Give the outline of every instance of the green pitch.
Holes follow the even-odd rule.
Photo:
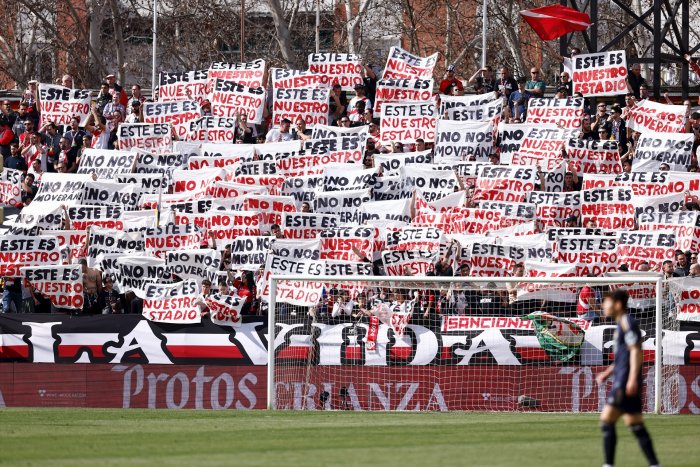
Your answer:
[[[602,464],[597,415],[575,415],[466,413],[364,413],[334,412],[301,413],[250,411],[170,411],[73,409],[1,409],[0,414],[0,464],[65,466],[134,465],[162,466],[261,465],[307,466],[311,465],[406,466],[458,465],[463,466],[593,466]],[[700,416],[695,416],[648,417],[647,422],[663,466],[697,466],[700,458]],[[640,466],[645,464],[635,441],[623,426],[618,426],[618,466]]]

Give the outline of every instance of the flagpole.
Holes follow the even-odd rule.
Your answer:
[[[488,21],[487,16],[488,4],[488,0],[483,0],[482,13],[482,47],[481,66],[482,68],[486,67],[487,63],[487,33]]]
[[[152,43],[152,68],[151,97],[155,102],[156,82],[156,73],[157,51],[157,20],[158,4],[158,0],[153,0],[153,20]]]

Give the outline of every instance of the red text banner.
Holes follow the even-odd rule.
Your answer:
[[[39,98],[39,110],[41,117],[41,125],[51,122],[58,126],[69,126],[73,117],[77,117],[80,123],[79,126],[84,126],[91,111],[91,92],[88,90],[76,89],[72,89],[57,85],[40,83],[38,88]]]
[[[266,85],[263,81],[265,70],[265,62],[262,58],[251,62],[239,63],[213,62],[210,66],[208,72],[208,77],[211,87],[216,79],[220,79],[232,81],[248,87],[256,88]]]
[[[201,117],[199,104],[196,101],[182,100],[181,101],[159,102],[151,102],[147,101],[142,104],[143,109],[144,123],[168,123],[172,125],[177,136],[182,139],[187,139],[190,129],[190,122]]]
[[[287,89],[279,88],[274,90],[272,111],[273,113],[273,126],[279,127],[283,119],[287,119],[294,123],[300,118],[306,122],[307,127],[312,128],[317,124],[328,125],[329,104],[328,104],[330,92],[327,88],[321,89],[317,88],[313,89]]]
[[[428,57],[421,57],[413,54],[399,47],[394,46],[390,49],[386,65],[383,72],[383,79],[417,79],[421,78],[428,79],[432,79],[434,68],[437,62],[438,52]]]
[[[77,310],[82,310],[83,306],[83,277],[81,265],[75,264],[76,265],[58,266],[49,266],[27,267],[21,269],[25,280],[31,284],[41,295],[50,299],[51,303],[58,308]]]
[[[322,80],[322,84],[333,86],[338,83],[344,91],[352,91],[357,84],[363,84],[362,73],[362,67],[359,57],[353,54],[329,53],[313,53],[308,56],[308,72],[319,74],[323,76]]]
[[[237,117],[242,114],[246,115],[249,123],[260,124],[263,118],[263,111],[265,103],[265,89],[261,87],[248,87],[240,83],[228,80],[220,79],[214,81],[212,92],[210,99],[212,107],[212,115],[216,117]]]
[[[156,153],[168,153],[172,151],[172,126],[168,123],[155,124],[141,123],[130,124],[123,123],[118,126],[118,134],[119,146],[121,150],[128,150],[133,148],[147,150]]]
[[[628,93],[627,84],[627,65],[626,54],[624,50],[584,54],[579,54],[572,58],[572,71],[573,93],[580,93],[584,96],[614,96]]]
[[[400,103],[387,103],[382,106],[381,113],[382,124],[379,138],[383,145],[389,145],[396,141],[406,144],[414,143],[419,139],[426,141],[435,141],[435,128],[437,125],[437,111],[433,102],[402,102]]]

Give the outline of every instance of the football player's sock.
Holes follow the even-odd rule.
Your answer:
[[[637,439],[640,447],[644,453],[648,461],[649,465],[657,465],[658,461],[655,453],[653,447],[652,441],[650,436],[643,423],[642,424],[632,425],[631,424],[630,429]]]
[[[615,425],[607,423],[601,423],[601,429],[603,437],[603,443],[605,459],[605,463],[609,465],[613,465],[614,461],[616,446],[617,439]]]

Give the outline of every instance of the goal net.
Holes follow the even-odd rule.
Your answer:
[[[618,273],[613,277],[585,278],[551,278],[511,277],[507,278],[461,277],[402,278],[394,277],[273,277],[270,281],[268,318],[270,338],[268,369],[268,404],[272,409],[319,410],[442,410],[591,412],[602,410],[611,381],[598,386],[594,376],[612,362],[615,323],[600,315],[603,293],[622,287],[630,292],[630,311],[639,323],[643,334],[644,411],[678,412],[679,393],[678,370],[685,358],[675,311],[680,288],[663,281],[656,275],[643,276]],[[666,334],[664,361],[658,360],[657,334],[662,328]]]

